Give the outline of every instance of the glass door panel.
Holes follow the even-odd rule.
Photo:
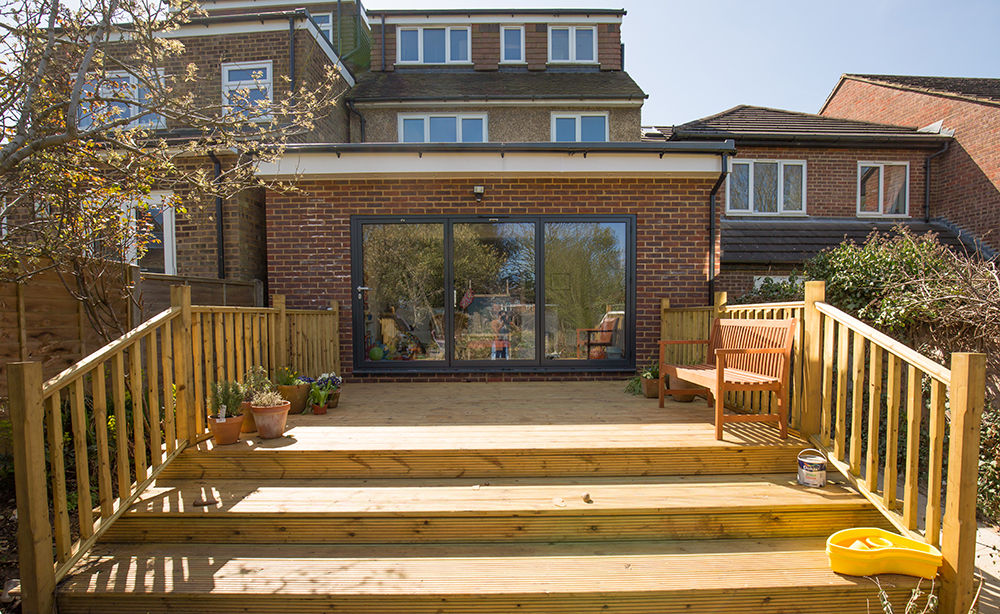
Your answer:
[[[505,361],[536,361],[535,270],[536,266],[535,243],[536,224],[532,222],[473,222],[453,224],[452,230],[454,285],[454,316],[453,321],[455,361],[487,361],[493,364]]]
[[[367,223],[362,226],[362,284],[355,290],[361,305],[364,361],[383,364],[389,361],[445,361],[447,354],[444,321],[445,308],[444,241],[444,223]]]
[[[567,360],[622,360],[625,356],[627,321],[626,314],[627,272],[627,222],[581,222],[548,222],[544,224],[544,355],[546,361]]]

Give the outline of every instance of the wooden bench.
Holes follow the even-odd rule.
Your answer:
[[[787,438],[788,409],[787,405],[791,350],[797,319],[778,320],[742,319],[715,319],[709,340],[659,341],[659,407],[664,407],[665,394],[704,394],[707,388],[709,407],[714,401],[716,439],[723,440],[723,423],[750,422],[777,422],[781,438]],[[724,394],[730,391],[774,391],[777,404],[777,413],[756,415],[724,415]],[[678,344],[708,344],[707,363],[691,365],[666,364],[666,347]],[[678,380],[688,382],[701,388],[666,388],[666,376],[671,376],[671,385],[675,387]]]

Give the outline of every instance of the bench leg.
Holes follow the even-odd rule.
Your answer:
[[[778,406],[779,429],[780,439],[787,439],[788,435],[787,431],[788,419],[788,410],[785,402],[784,389],[775,394],[776,402]]]
[[[664,409],[665,401],[665,384],[664,379],[665,377],[661,369],[661,372],[658,381],[658,391],[659,407]]]

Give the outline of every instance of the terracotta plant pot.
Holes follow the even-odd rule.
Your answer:
[[[301,413],[305,410],[311,385],[309,384],[302,384],[300,385],[279,385],[276,387],[279,394],[285,399],[291,403],[291,407],[289,411],[292,413]]]
[[[315,415],[323,415],[327,413],[327,404],[317,405],[319,404],[312,404],[312,413]]]
[[[209,424],[212,434],[213,442],[217,445],[229,445],[237,442],[244,422],[244,415],[222,419],[211,417],[209,419]]]
[[[290,408],[290,401],[285,401],[281,405],[266,407],[261,407],[253,406],[252,411],[254,415],[258,431],[259,436],[264,439],[268,439],[281,437],[284,431],[288,413]]]
[[[641,378],[641,384],[643,395],[647,398],[658,398],[658,386],[659,380],[655,379]]]
[[[340,390],[338,389],[329,395],[326,407],[330,409],[337,407],[339,402],[340,396]]]
[[[241,430],[242,433],[251,433],[257,430],[256,424],[253,413],[251,409],[251,403],[248,401],[244,401],[242,405],[242,410],[244,418],[243,424]]]

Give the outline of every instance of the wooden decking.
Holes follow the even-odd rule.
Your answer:
[[[703,401],[657,408],[657,401],[623,395],[621,382],[348,385],[339,408],[324,416],[292,416],[285,438],[267,441],[247,437],[237,445],[215,448],[208,442],[179,456],[59,587],[60,612],[403,612],[866,612],[880,609],[872,581],[836,575],[828,569],[823,548],[828,533],[849,526],[888,524],[873,506],[841,483],[820,490],[800,488],[794,480],[795,456],[806,444],[794,435],[781,441],[774,426],[743,423],[727,427],[724,440],[716,442],[711,411]],[[915,581],[889,576],[882,581],[900,610]]]

